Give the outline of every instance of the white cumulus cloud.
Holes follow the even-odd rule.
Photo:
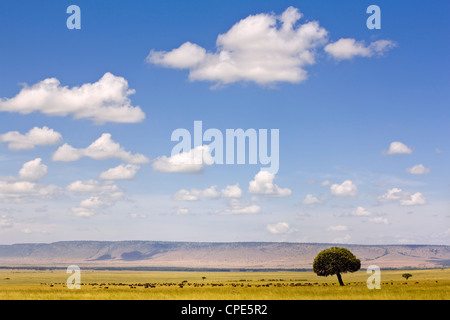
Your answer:
[[[189,151],[176,154],[169,157],[165,156],[162,156],[154,160],[152,164],[152,168],[156,171],[163,172],[173,172],[184,173],[199,173],[203,171],[206,165],[212,165],[214,161],[211,156],[209,146],[203,145],[192,149]]]
[[[425,167],[424,165],[420,164],[419,164],[405,170],[405,171],[412,174],[416,175],[420,175],[429,173],[430,171],[430,169]]]
[[[61,146],[53,153],[52,160],[66,162],[76,161],[83,157],[89,157],[98,160],[102,160],[116,158],[128,163],[139,164],[147,163],[149,161],[147,157],[141,154],[133,154],[129,151],[125,151],[117,142],[113,141],[110,133],[104,133],[103,135],[86,148],[82,148],[78,149],[73,147],[66,143]]]
[[[0,142],[8,143],[8,148],[15,151],[20,150],[31,150],[38,146],[58,145],[62,142],[62,138],[61,134],[45,126],[41,128],[37,127],[33,128],[26,133],[22,134],[17,131],[11,131],[0,135]]]
[[[241,198],[242,196],[242,190],[239,186],[239,184],[234,184],[236,185],[228,185],[223,189],[221,191],[221,197],[226,198]]]
[[[275,234],[284,234],[291,233],[293,230],[287,222],[280,222],[273,224],[269,224],[267,225],[267,229],[270,233]]]
[[[303,15],[297,8],[289,7],[280,16],[273,13],[262,13],[248,16],[236,23],[225,33],[218,35],[216,42],[216,51],[210,52],[195,43],[186,42],[177,48],[167,51],[161,51],[151,50],[146,58],[146,62],[164,67],[189,70],[189,80],[194,81],[210,81],[220,84],[227,84],[237,82],[253,82],[263,85],[280,82],[298,83],[307,80],[306,67],[315,64],[318,49],[324,46],[325,52],[339,60],[352,58],[356,56],[370,57],[382,55],[397,44],[394,41],[382,40],[375,41],[366,46],[363,41],[357,41],[351,38],[341,39],[326,46],[328,39],[328,31],[319,25],[317,21],[302,21]]]
[[[225,33],[218,36],[216,42],[217,52],[208,52],[203,48],[195,44],[187,42],[169,52],[152,50],[145,61],[154,64],[174,68],[185,68],[190,70],[189,79],[193,81],[210,81],[225,84],[241,81],[251,81],[260,84],[265,84],[279,82],[288,82],[295,83],[303,81],[308,77],[304,67],[315,63],[316,49],[327,42],[327,31],[315,21],[306,22],[302,24],[297,22],[302,18],[302,14],[295,7],[289,7],[279,16],[272,13],[251,15],[235,24]]]
[[[419,192],[413,193],[405,191],[399,188],[391,188],[386,193],[378,197],[378,202],[383,202],[398,201],[400,205],[404,206],[408,206],[423,205],[427,203],[425,196]]]
[[[352,38],[343,38],[333,43],[328,44],[324,49],[329,55],[338,60],[351,59],[357,56],[366,57],[373,57],[371,56],[381,55],[386,52],[390,49],[396,46],[395,42],[388,40],[380,40],[370,43],[367,47],[363,41],[357,41]]]
[[[353,197],[357,196],[358,192],[357,186],[350,180],[346,180],[341,184],[334,184],[330,186],[330,190],[333,195],[341,197]]]
[[[416,192],[416,193],[408,195],[408,198],[406,199],[401,199],[400,201],[400,205],[404,206],[408,206],[423,205],[427,203],[427,201],[425,197],[422,193],[418,192]]]
[[[47,175],[48,167],[44,164],[42,164],[42,160],[41,158],[37,158],[35,159],[30,161],[23,164],[23,165],[19,172],[19,176],[21,180],[30,181],[36,181],[40,180],[46,176]]]
[[[311,194],[307,194],[305,198],[302,202],[302,204],[308,205],[312,205],[321,203],[321,199],[320,201],[317,197],[315,197]]]
[[[37,183],[35,182],[45,177],[47,173],[47,166],[42,163],[42,158],[36,158],[36,159],[26,162],[19,171],[18,177],[9,177],[0,179],[0,200],[16,202],[27,202],[35,198],[48,199],[52,199],[61,194],[61,189],[55,185],[48,185]]]
[[[363,207],[359,206],[352,212],[352,215],[359,216],[370,216],[372,213]]]
[[[264,170],[260,170],[255,176],[253,180],[249,182],[249,190],[248,188],[249,193],[264,195],[276,197],[281,197],[288,196],[292,194],[291,190],[287,188],[281,188],[277,185],[273,183],[275,178],[275,174],[269,172]]]
[[[391,143],[389,148],[387,152],[385,152],[389,155],[398,154],[410,154],[413,152],[411,148],[407,146],[404,143],[397,141]]]
[[[229,215],[252,214],[256,214],[260,212],[262,208],[258,205],[253,204],[249,203],[244,203],[235,198],[229,200],[229,208],[217,212],[220,214]]]
[[[106,208],[113,206],[118,201],[124,199],[124,192],[115,184],[111,181],[106,181],[102,183],[92,179],[84,181],[78,180],[65,187],[67,191],[80,195],[86,196],[88,197],[81,201],[78,205],[72,208],[72,212],[77,216],[83,216],[88,217],[93,215]]]
[[[60,188],[54,185],[49,185],[39,184],[34,182],[28,181],[0,181],[0,200],[4,200],[16,202],[27,202],[34,198],[48,199],[52,199],[61,194]]]
[[[64,116],[71,115],[76,119],[88,119],[100,124],[108,122],[133,123],[142,121],[145,117],[144,112],[137,106],[132,106],[129,96],[136,92],[128,87],[128,83],[126,79],[114,75],[108,72],[103,75],[101,79],[93,83],[86,83],[78,87],[74,87],[62,86],[59,80],[55,78],[47,78],[31,86],[25,85],[22,89],[15,97],[0,99],[0,111],[13,112],[17,112],[23,114],[29,114],[33,112],[40,112],[47,115],[54,116]]]
[[[112,168],[108,169],[108,170],[101,173],[99,177],[100,179],[105,180],[130,180],[134,179],[137,173],[140,168],[140,166],[131,164],[120,164],[119,166]]]

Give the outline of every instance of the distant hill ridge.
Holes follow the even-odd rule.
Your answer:
[[[361,261],[363,268],[373,264],[383,268],[438,268],[450,266],[450,246],[444,245],[369,245],[313,243],[271,242],[181,242],[159,241],[62,241],[51,243],[31,243],[4,245],[0,245],[0,267],[63,267],[74,263],[82,267],[128,268],[145,267],[151,268],[230,269],[312,269],[312,263],[318,252],[333,246],[345,247],[353,252]]]

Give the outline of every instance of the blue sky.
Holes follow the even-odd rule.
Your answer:
[[[358,1],[225,1],[94,1],[1,1],[0,10],[0,243],[45,242],[68,240],[275,241],[324,242],[374,244],[399,243],[449,244],[450,230],[449,180],[449,83],[448,4],[438,1]],[[179,127],[192,132],[195,120],[203,122],[203,129],[216,128],[225,134],[226,129],[279,129],[279,171],[267,176],[258,164],[173,167],[171,133]],[[68,30],[66,7],[74,4],[81,8],[81,30]],[[381,29],[368,29],[366,8],[373,3],[381,8]]]

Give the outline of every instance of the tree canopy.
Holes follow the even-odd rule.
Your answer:
[[[321,251],[314,260],[313,265],[313,270],[318,276],[322,276],[337,275],[340,285],[344,285],[341,277],[341,273],[351,272],[355,272],[361,268],[361,263],[359,259],[346,248],[334,247]]]

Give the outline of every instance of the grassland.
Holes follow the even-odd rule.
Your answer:
[[[320,277],[311,272],[178,272],[104,271],[82,270],[81,277],[82,286],[79,290],[67,288],[66,281],[69,275],[63,270],[44,271],[18,270],[0,270],[0,300],[24,300],[28,299],[39,300],[111,300],[210,300],[315,300],[319,299],[334,300],[363,300],[367,299],[382,300],[448,300],[450,296],[450,269],[416,270],[389,270],[381,272],[381,290],[369,290],[365,284],[369,275],[364,271],[342,275],[346,286],[342,287],[338,286],[336,277]],[[408,281],[401,277],[405,271],[413,275]]]

